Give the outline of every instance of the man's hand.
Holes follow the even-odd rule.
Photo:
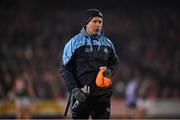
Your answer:
[[[110,78],[111,76],[111,70],[110,69],[106,69],[104,72],[104,77]]]
[[[109,87],[112,83],[110,78],[111,76],[111,70],[105,67],[101,67],[98,69],[100,69],[97,75],[96,80],[96,85],[99,87],[105,88]]]
[[[81,87],[81,91],[79,88],[74,88],[72,91],[72,95],[76,98],[76,102],[73,104],[72,109],[74,111],[76,111],[83,102],[85,102],[90,93],[90,87],[86,85],[82,88]]]
[[[74,97],[80,102],[85,102],[87,98],[87,96],[83,91],[76,87],[76,89],[75,87],[72,91],[73,98]]]

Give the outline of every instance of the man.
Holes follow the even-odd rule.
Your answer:
[[[15,79],[14,88],[13,86],[13,91],[15,96],[15,100],[16,114],[16,118],[19,119],[31,119],[32,115],[31,113],[32,107],[32,103],[31,98],[35,97],[35,95],[32,84],[28,80],[21,76],[19,78],[19,76]]]
[[[135,73],[132,77],[131,80],[129,80],[126,87],[125,92],[126,97],[127,105],[129,108],[136,108],[136,104],[138,95],[139,86],[141,78],[140,74],[139,73]]]
[[[71,99],[71,111],[73,119],[88,119],[90,115],[94,119],[109,119],[110,115],[110,99],[112,92],[111,81],[108,81],[112,76],[117,69],[118,62],[118,58],[115,51],[114,47],[112,43],[109,39],[105,37],[102,31],[103,21],[103,16],[101,12],[97,9],[88,9],[85,14],[85,24],[80,33],[73,37],[65,46],[62,58],[61,73],[63,79],[64,79],[68,89],[72,96]],[[101,83],[99,84],[97,79],[100,79]],[[101,72],[103,74],[97,74]]]

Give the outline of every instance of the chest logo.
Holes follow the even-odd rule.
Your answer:
[[[109,52],[107,48],[104,48],[104,51],[107,55]]]
[[[90,48],[87,47],[83,50],[86,52],[90,52]]]

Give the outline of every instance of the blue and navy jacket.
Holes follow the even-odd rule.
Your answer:
[[[104,36],[103,32],[100,32],[98,37],[93,37],[88,34],[85,29],[86,28],[83,28],[80,33],[73,37],[65,46],[62,58],[61,69],[61,75],[63,79],[64,79],[69,92],[71,92],[73,88],[77,87],[80,88],[84,86],[85,85],[89,85],[90,87],[90,91],[91,95],[98,95],[107,94],[111,95],[111,87],[107,88],[98,88],[96,85],[95,80],[96,82],[96,77],[99,71],[99,68],[105,66],[111,70],[112,74],[116,71],[118,64],[118,58],[115,51],[114,47],[112,43],[109,39]]]

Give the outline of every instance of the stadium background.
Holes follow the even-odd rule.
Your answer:
[[[141,79],[141,84],[146,79],[150,78],[152,82],[150,88],[146,94],[146,100],[153,101],[151,104],[151,109],[149,106],[149,118],[152,115],[164,117],[179,117],[178,110],[180,94],[180,37],[180,16],[177,1],[168,1],[164,2],[137,0],[124,0],[118,1],[114,0],[108,1],[99,0],[95,1],[85,0],[76,0],[72,1],[68,0],[1,0],[0,3],[0,64],[0,114],[1,118],[8,117],[13,117],[15,112],[14,109],[13,99],[11,94],[15,76],[20,73],[26,74],[32,82],[37,97],[34,101],[33,112],[36,117],[50,116],[53,117],[61,117],[64,111],[64,106],[66,105],[67,93],[64,83],[59,74],[59,67],[64,45],[72,36],[79,32],[83,24],[83,12],[88,8],[97,8],[101,10],[104,15],[104,27],[103,29],[107,37],[111,38],[114,42],[117,53],[120,59],[120,68],[117,75],[113,77],[112,117],[119,117],[126,116],[126,107],[124,98],[126,85],[133,77],[133,73],[138,73]],[[163,109],[159,109],[158,105],[164,105]],[[155,110],[158,114],[155,114]]]

